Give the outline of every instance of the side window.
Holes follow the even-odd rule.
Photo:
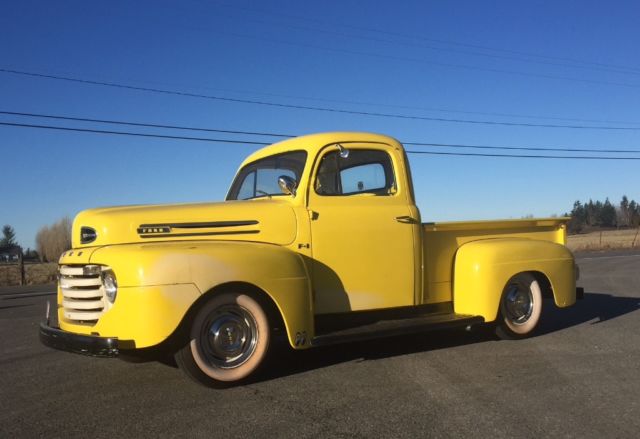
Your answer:
[[[333,151],[325,155],[322,159],[316,176],[315,189],[317,194],[330,196],[335,195],[352,195],[362,193],[372,193],[378,195],[391,195],[395,187],[395,182],[391,160],[387,152],[376,150],[350,150],[349,156],[345,158],[339,157],[339,151]]]
[[[255,178],[256,180],[256,170],[247,174],[241,186],[237,195],[237,198],[241,200],[250,198],[254,196],[256,183]]]

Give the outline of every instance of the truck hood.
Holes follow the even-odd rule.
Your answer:
[[[238,240],[263,242],[284,245],[292,243],[296,236],[296,220],[294,211],[289,204],[281,200],[258,199],[246,201],[230,201],[215,203],[166,205],[127,206],[91,209],[80,212],[75,218],[72,233],[72,248],[78,248],[130,243],[184,240]]]

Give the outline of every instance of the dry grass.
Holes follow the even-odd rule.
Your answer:
[[[597,250],[616,249],[631,248],[633,247],[640,248],[640,236],[639,229],[627,229],[625,230],[597,231],[584,234],[574,235],[568,236],[567,245],[572,251],[589,250]]]

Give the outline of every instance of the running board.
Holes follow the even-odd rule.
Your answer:
[[[312,346],[320,346],[351,342],[383,337],[417,333],[427,331],[453,328],[457,327],[474,325],[483,323],[484,319],[480,316],[476,316],[456,314],[436,314],[409,318],[390,320],[383,320],[373,323],[339,330],[318,335],[311,341]]]

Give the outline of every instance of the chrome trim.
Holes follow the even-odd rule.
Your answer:
[[[61,299],[59,304],[62,308],[62,317],[72,323],[93,325],[112,305],[107,298],[102,279],[102,273],[111,269],[106,266],[92,264],[94,265],[61,265],[59,269],[59,284]]]
[[[278,184],[282,192],[287,195],[291,195],[295,196],[297,187],[297,181],[291,177],[284,175],[278,176]]]
[[[257,346],[259,334],[257,324],[252,315],[243,307],[236,305],[225,305],[215,310],[208,316],[206,324],[202,326],[200,341],[201,351],[205,357],[212,365],[222,368],[235,368],[246,362],[253,354]]]
[[[341,144],[336,144],[339,150],[339,154],[341,158],[345,159],[349,157],[349,155],[350,151],[342,146]]]
[[[97,234],[96,230],[90,227],[84,226],[82,226],[80,230],[80,243],[83,244],[88,244],[94,242],[97,238]]]

